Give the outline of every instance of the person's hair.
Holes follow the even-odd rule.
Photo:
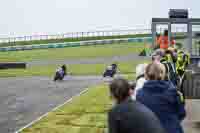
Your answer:
[[[159,56],[161,59],[165,54],[165,50],[159,49],[158,49],[155,51],[154,52],[152,55],[152,59],[153,61],[155,56]]]
[[[169,55],[168,54],[173,58],[174,54],[173,56],[173,51],[171,50],[166,50],[165,55]]]
[[[130,84],[130,89],[134,91],[136,86],[136,82],[132,82],[128,84]]]
[[[158,37],[162,36],[158,33],[156,33],[156,36]]]
[[[152,63],[150,64],[146,67],[145,76],[148,80],[163,80],[165,76],[165,72],[163,67],[162,64]]]
[[[166,49],[165,54],[172,54],[173,51],[171,50],[167,50]]]
[[[129,92],[130,92],[131,87],[127,80],[126,80],[122,78],[117,78],[115,79],[111,82],[110,87],[109,85],[111,95],[115,98],[113,99],[116,99],[117,103],[120,103],[130,96]]]
[[[168,30],[164,30],[164,36],[168,36]]]

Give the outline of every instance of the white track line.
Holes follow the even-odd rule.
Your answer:
[[[74,96],[72,96],[72,98],[71,98],[62,104],[54,108],[43,115],[36,119],[31,122],[25,126],[16,131],[15,133],[19,133],[23,131],[25,129],[29,127],[39,121],[43,118],[47,116],[49,113],[54,111],[63,106],[69,102],[72,101],[73,98],[77,97],[78,97],[89,90],[89,88],[86,88],[78,94]]]

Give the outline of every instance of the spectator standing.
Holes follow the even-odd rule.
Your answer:
[[[181,126],[181,121],[185,118],[186,114],[183,101],[182,102],[182,97],[173,84],[169,81],[163,80],[165,76],[164,70],[158,64],[154,63],[148,65],[145,72],[145,76],[148,81],[145,83],[142,89],[138,91],[136,98],[137,100],[153,111],[160,120],[162,125],[166,129],[167,133],[183,133],[183,130]]]
[[[165,54],[161,61],[161,63],[165,66],[166,74],[166,79],[164,80],[168,80],[172,82],[173,84],[173,85],[177,86],[177,78],[176,65],[174,61],[177,59],[175,59],[176,57],[174,55],[173,48],[169,48],[169,49],[165,51]]]
[[[159,49],[155,50],[155,51],[152,55],[152,62],[159,63],[160,63],[161,60],[165,54],[165,50],[161,49]]]
[[[140,64],[136,66],[136,86],[134,90],[134,92],[132,96],[132,99],[135,100],[136,100],[136,95],[138,90],[141,89],[146,81],[144,74],[145,74],[145,71],[147,64]]]
[[[146,107],[138,102],[130,98],[132,91],[130,84],[126,80],[117,78],[119,79],[114,79],[110,85],[110,90],[111,96],[115,102],[116,103],[109,113],[108,116],[109,133],[164,133],[164,130],[160,123],[160,121],[156,118],[155,114]]]
[[[175,40],[172,39],[172,41],[171,39],[169,43],[168,36],[168,30],[165,30],[164,33],[164,35],[159,37],[159,39],[157,39],[157,44],[159,45],[160,49],[168,49],[169,45],[171,44],[173,47],[175,44]]]

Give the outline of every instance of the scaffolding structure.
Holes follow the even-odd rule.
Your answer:
[[[152,34],[152,45],[155,46],[156,44],[157,26],[163,25],[167,25],[168,35],[168,42],[171,42],[172,36],[172,25],[175,24],[182,24],[187,25],[187,29],[186,36],[187,40],[186,41],[186,45],[184,45],[184,49],[191,54],[191,59],[192,63],[195,63],[200,61],[200,52],[195,52],[199,50],[196,50],[197,47],[193,45],[194,40],[193,42],[194,37],[193,32],[193,27],[196,26],[200,26],[200,18],[188,18],[188,16],[188,12],[187,10],[183,10],[183,13],[187,14],[187,15],[181,15],[184,17],[181,17],[180,10],[177,10],[177,18],[176,15],[176,10],[171,10],[169,12],[169,18],[152,18],[152,28],[151,26]],[[173,11],[174,14],[172,18],[171,12]],[[169,46],[171,45],[170,43]]]

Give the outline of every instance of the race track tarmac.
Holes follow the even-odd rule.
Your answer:
[[[12,78],[0,78],[0,133],[12,133],[23,127],[42,115],[51,110],[57,106],[63,103],[72,97],[78,94],[86,88],[101,83],[102,81],[101,77],[95,76],[85,76],[83,77],[77,76],[75,77],[68,77],[62,82],[53,82],[51,78],[45,77],[34,77]]]

